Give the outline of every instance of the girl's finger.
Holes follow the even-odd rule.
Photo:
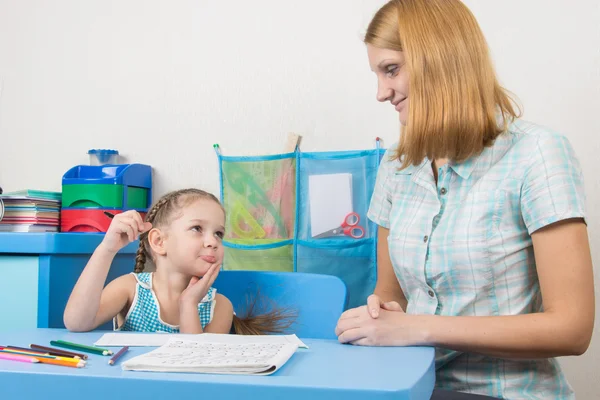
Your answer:
[[[120,224],[119,228],[122,233],[126,234],[130,242],[133,242],[135,239],[135,235],[133,227],[129,223],[125,222],[120,222]]]
[[[195,285],[200,279],[198,277],[194,276],[193,275],[187,287],[189,288],[190,287]]]
[[[136,211],[136,212],[132,214],[133,220],[136,222],[137,226],[137,230],[140,232],[144,232],[144,227],[145,225],[143,220],[140,214]]]

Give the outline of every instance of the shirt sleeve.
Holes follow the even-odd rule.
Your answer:
[[[378,170],[373,194],[371,198],[370,205],[367,216],[370,220],[383,227],[389,229],[390,223],[389,218],[392,202],[392,195],[393,183],[392,179],[397,165],[397,160],[391,160],[391,156],[396,149],[393,147],[386,151],[382,159]]]
[[[521,192],[521,210],[524,222],[530,234],[543,227],[559,221],[571,218],[585,218],[585,197],[583,177],[579,162],[571,145],[566,137],[556,134],[540,136],[532,153],[532,161],[526,173]]]

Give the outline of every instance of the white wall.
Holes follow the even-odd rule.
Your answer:
[[[0,0],[0,185],[6,190],[32,188],[60,190],[62,174],[73,165],[87,162],[87,148],[118,148],[128,161],[148,163],[154,167],[155,195],[186,186],[198,186],[218,192],[217,162],[211,145],[218,142],[227,155],[276,153],[282,149],[287,131],[303,134],[303,151],[372,148],[375,136],[382,136],[389,145],[397,136],[398,124],[392,107],[375,102],[375,79],[369,69],[360,36],[373,12],[384,2],[380,0],[316,0],[292,1],[124,0]],[[600,152],[600,5],[599,0],[525,0],[467,1],[488,38],[502,83],[519,96],[528,119],[551,127],[569,136],[584,168],[588,201],[589,228],[596,271],[596,288],[600,287],[600,183],[595,162]],[[582,357],[562,360],[580,399],[595,399],[600,391],[597,368],[600,363],[600,328],[597,323],[592,348]]]

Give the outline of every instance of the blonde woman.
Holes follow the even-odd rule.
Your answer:
[[[590,343],[594,320],[594,294],[592,266],[585,217],[583,179],[577,159],[567,138],[542,127],[519,120],[518,109],[496,79],[485,39],[472,13],[458,0],[393,0],[383,6],[372,19],[365,37],[369,63],[378,81],[377,100],[391,103],[400,117],[402,128],[399,142],[383,157],[368,215],[379,226],[378,275],[377,287],[365,306],[349,310],[340,317],[336,331],[340,342],[361,345],[400,346],[427,345],[436,346],[436,387],[509,399],[571,399],[575,397],[555,357],[584,354]]]

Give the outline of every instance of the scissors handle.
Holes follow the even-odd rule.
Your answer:
[[[355,212],[350,212],[345,218],[343,222],[343,227],[350,227],[358,225],[360,221],[360,216]]]
[[[365,232],[363,227],[359,226],[349,226],[344,228],[344,234],[351,237],[355,239],[359,239],[364,237],[365,236]]]

